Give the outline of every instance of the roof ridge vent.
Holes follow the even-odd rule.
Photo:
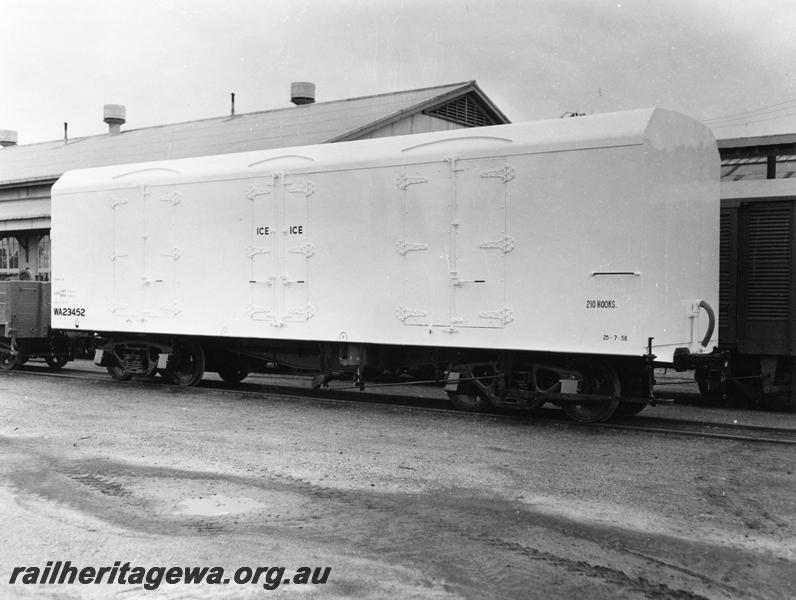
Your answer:
[[[0,130],[0,147],[14,146],[17,145],[18,139],[17,131],[13,130]]]
[[[124,105],[114,104],[105,104],[103,108],[103,121],[109,125],[109,134],[119,134],[121,125],[126,124],[126,108]]]

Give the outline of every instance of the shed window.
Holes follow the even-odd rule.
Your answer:
[[[796,155],[785,155],[777,157],[777,165],[776,178],[792,178],[796,177]]]
[[[767,179],[767,160],[764,155],[763,157],[749,157],[729,159],[722,161],[721,174],[722,181],[759,180]]]
[[[5,278],[14,275],[18,275],[19,271],[19,244],[16,238],[11,236],[0,237],[0,277]]]
[[[50,265],[50,238],[49,234],[44,234],[39,238],[38,247],[38,268],[37,279],[45,281],[49,281]]]
[[[784,179],[796,177],[796,154],[782,154],[774,156],[751,154],[751,155],[722,159],[721,176],[722,181],[758,180],[775,178]]]

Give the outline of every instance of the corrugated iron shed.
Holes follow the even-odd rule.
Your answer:
[[[464,97],[477,103],[481,112],[496,124],[510,122],[473,81],[335,101],[315,103],[279,109],[129,130],[113,135],[107,134],[57,141],[0,148],[0,186],[18,185],[55,179],[70,169],[218,154],[357,139],[414,113],[428,112]]]

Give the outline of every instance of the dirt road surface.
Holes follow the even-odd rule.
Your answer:
[[[0,548],[0,598],[388,598],[453,599],[796,598],[796,478],[793,446],[578,428],[552,423],[513,422],[504,418],[312,400],[257,398],[228,391],[50,378],[17,372],[0,376],[0,520],[4,542]],[[78,568],[118,567],[114,583],[39,584],[31,567],[44,568],[68,561]],[[152,590],[158,567],[223,567],[228,583],[168,583],[164,579]],[[151,584],[117,581],[125,564],[129,579],[135,566],[146,570]],[[292,580],[302,566],[318,576],[330,566],[325,584]],[[258,583],[235,583],[233,573],[243,578],[263,566]],[[794,415],[782,415],[778,425],[796,424]]]

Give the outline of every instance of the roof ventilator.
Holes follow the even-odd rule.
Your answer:
[[[0,130],[0,147],[4,147],[13,146],[17,145],[17,132],[13,130]]]
[[[104,117],[103,121],[109,125],[109,129],[108,133],[113,135],[120,133],[120,128],[126,121],[126,108],[124,105],[112,104],[105,104],[103,108]]]
[[[314,103],[315,101],[315,84],[310,82],[293,82],[291,85],[291,101],[297,106]]]

